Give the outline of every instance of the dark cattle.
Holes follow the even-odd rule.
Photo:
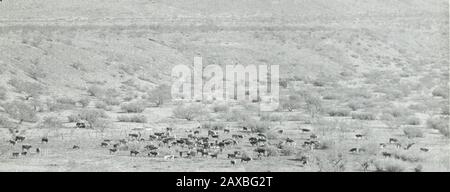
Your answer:
[[[236,156],[241,154],[241,152],[239,151],[234,151],[234,153]]]
[[[233,166],[236,165],[237,161],[236,163],[236,160],[232,160],[230,161]]]
[[[205,151],[200,152],[202,153],[202,158],[204,156],[208,156],[209,154],[209,152]]]
[[[197,130],[195,131],[194,132],[195,135],[200,134],[200,131]]]
[[[266,149],[264,148],[258,148],[254,150],[256,151],[254,152],[257,152],[259,154],[265,154],[266,153]]]
[[[22,142],[26,139],[24,136],[16,136],[14,140],[17,142],[19,141]]]
[[[230,133],[230,129],[224,129],[224,133]]]
[[[216,158],[217,160],[218,156],[218,153],[215,153],[210,155],[212,159],[213,158]]]
[[[310,129],[306,129],[304,128],[300,130],[304,133],[309,132],[310,132]]]
[[[252,160],[252,158],[248,157],[242,157],[241,160],[241,162],[245,162],[243,161],[248,162]]]
[[[306,165],[308,161],[308,157],[304,156],[301,156],[301,157],[297,159],[297,160],[301,162],[302,166]]]
[[[211,135],[212,138],[214,138],[218,139],[219,137],[219,135],[217,134]]]
[[[17,157],[21,154],[19,152],[15,152],[13,153],[12,154],[13,157]]]
[[[227,158],[235,158],[236,156],[236,154],[227,154]]]
[[[310,139],[317,139],[318,138],[317,135],[313,134],[311,136],[310,134]]]
[[[120,143],[117,143],[113,145],[113,148],[118,148],[120,145]]]
[[[153,135],[150,135],[149,138],[150,140],[154,140],[157,139],[157,136]]]
[[[380,148],[385,148],[387,145],[385,143],[381,143],[379,144]]]
[[[107,142],[108,143],[112,142],[112,140],[108,139],[104,139],[103,142]]]
[[[130,152],[130,156],[135,155],[133,156],[137,156],[140,152],[139,152],[135,150],[131,150]]]
[[[26,156],[28,152],[26,151],[22,152],[21,153],[22,156]]]
[[[27,150],[27,151],[33,147],[30,145],[22,145],[22,150]]]
[[[162,133],[154,133],[155,136],[161,137],[166,133],[160,132]]]
[[[9,140],[9,143],[13,145],[17,144],[15,143],[17,142],[13,140]]]
[[[420,150],[424,152],[428,152],[430,150],[426,148],[420,148]]]
[[[36,153],[40,153],[41,149],[40,151],[40,148],[36,148]]]
[[[127,144],[127,141],[125,139],[121,139],[120,141],[119,139],[119,143],[123,144]]]
[[[393,155],[390,153],[386,152],[382,152],[382,155],[385,157],[390,157]]]
[[[361,134],[356,134],[355,137],[357,139],[362,139],[364,136]]]
[[[243,139],[243,135],[232,135],[232,138],[237,139]]]
[[[47,137],[43,137],[41,140],[41,143],[48,143],[49,139]]]
[[[153,145],[148,145],[144,147],[146,148],[144,149],[151,150],[156,150],[159,148]]]
[[[278,130],[279,135],[280,134],[283,134],[283,130]]]
[[[75,145],[71,148],[74,149],[80,149],[80,147],[76,145]]]
[[[101,147],[107,147],[109,144],[105,142],[102,142],[101,145]]]
[[[349,150],[352,154],[353,153],[358,152],[358,148],[353,148]]]
[[[257,139],[256,141],[250,141],[250,144],[253,146],[257,145],[258,143]]]
[[[169,127],[167,127],[166,130],[168,132],[172,132],[173,130],[173,128]]]
[[[390,138],[389,141],[389,143],[393,144],[391,143],[397,143],[398,141],[398,139],[394,138]]]
[[[109,149],[110,154],[116,153],[118,150],[117,148],[111,148],[113,149]]]
[[[400,143],[395,143],[396,148],[400,149],[402,146]]]
[[[287,138],[286,141],[286,143],[294,143],[295,141],[293,139]]]
[[[139,134],[129,134],[128,136],[132,138],[132,139],[136,139],[139,138]]]
[[[248,131],[248,128],[244,126],[243,129],[243,131]]]
[[[86,124],[84,123],[77,122],[76,125],[77,128],[86,128]]]
[[[149,152],[148,155],[148,156],[152,156],[156,157],[158,154],[158,152],[151,151],[153,152]]]
[[[403,149],[408,150],[409,150],[415,143],[411,143],[409,144]]]

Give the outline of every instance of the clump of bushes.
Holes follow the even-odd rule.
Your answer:
[[[449,91],[445,86],[441,86],[436,88],[432,91],[432,95],[436,97],[441,97],[445,99],[449,98],[448,97],[448,91]]]
[[[221,112],[229,112],[230,108],[227,104],[214,104],[216,105],[212,106],[212,110],[216,113]]]
[[[242,111],[242,110],[235,109],[229,112],[224,114],[222,117],[223,118],[227,121],[245,121],[251,118],[250,117],[250,116]]]
[[[107,111],[111,111],[112,109],[112,107],[107,105],[105,102],[101,101],[95,103],[95,107],[98,109],[102,109]]]
[[[273,114],[265,114],[261,115],[260,119],[263,121],[274,121],[272,122],[281,121],[283,119],[281,115],[280,114],[276,114],[272,113]]]
[[[174,118],[175,117],[181,119],[185,119],[189,121],[193,120],[198,117],[203,115],[204,113],[204,109],[202,105],[200,104],[192,104],[188,105],[183,105],[176,107],[173,111]]]
[[[418,138],[424,137],[423,131],[420,128],[416,127],[407,127],[403,129],[404,134],[409,138],[413,138],[420,137]]]
[[[291,146],[283,146],[281,150],[280,151],[281,155],[284,156],[289,156],[294,155],[296,154],[296,150],[295,147]]]
[[[282,104],[281,105],[282,109],[286,110],[290,112],[294,111],[295,109],[299,109],[301,106],[301,101],[299,96],[295,95],[291,95],[287,98],[289,99],[282,100]]]
[[[56,117],[48,116],[50,117],[44,117],[42,122],[37,126],[40,128],[62,128],[63,126],[63,122]]]
[[[149,92],[148,92],[147,96],[149,96],[146,98],[157,106],[163,105],[165,101],[170,100],[171,96],[171,88],[167,85],[163,85],[160,85]]]
[[[86,97],[82,98],[77,102],[80,103],[82,107],[86,107],[89,106],[90,102],[90,99]]]
[[[147,123],[147,118],[145,116],[141,115],[134,115],[130,116],[123,115],[119,116],[117,118],[119,122],[126,122],[143,123]]]
[[[4,103],[2,106],[7,114],[12,118],[17,120],[20,122],[36,122],[38,119],[36,112],[33,107],[21,101],[16,100],[8,103]]]
[[[202,123],[201,127],[204,129],[213,130],[222,130],[227,126],[223,123],[217,122],[205,122],[207,123]]]
[[[334,108],[333,109],[329,109],[327,113],[331,116],[334,117],[342,117],[349,116],[351,112],[350,111],[349,109],[342,108],[338,109]]]
[[[253,119],[249,119],[249,120],[242,122],[242,126],[244,126],[248,128],[253,132],[264,133],[270,130],[270,123],[266,121],[261,121]]]
[[[407,119],[406,122],[408,125],[420,125],[421,123],[421,122],[420,118],[416,117],[411,117]]]
[[[90,86],[87,91],[90,96],[94,96],[99,98],[103,98],[106,94],[106,90],[105,89],[98,86],[97,86],[93,85],[95,86]]]
[[[5,88],[1,86],[0,87],[0,100],[6,100],[7,98],[6,94],[7,92],[6,88]]]
[[[266,155],[269,157],[275,157],[279,156],[279,153],[277,148],[273,146],[269,146],[265,148],[266,152]]]
[[[351,115],[352,119],[365,120],[375,120],[376,118],[376,117],[373,113],[367,112],[355,112],[351,113]]]
[[[76,122],[85,121],[87,122],[89,127],[92,128],[103,128],[109,125],[108,124],[105,120],[102,119],[107,118],[109,118],[108,117],[104,110],[94,109],[84,109],[76,113],[69,115],[68,118],[69,122]]]
[[[136,102],[131,102],[125,103],[121,105],[121,109],[125,112],[130,113],[142,113],[145,109],[145,104],[142,102],[134,101]]]
[[[73,99],[68,97],[60,97],[56,99],[56,102],[62,104],[66,105],[70,105],[75,106],[77,102]]]
[[[440,133],[447,137],[450,137],[449,122],[448,118],[436,117],[432,117],[427,120],[427,126],[430,128],[438,130]]]
[[[3,116],[0,116],[0,126],[6,128],[12,128],[16,125],[12,122],[7,118]]]

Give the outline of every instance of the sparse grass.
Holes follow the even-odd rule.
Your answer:
[[[89,106],[90,102],[90,99],[86,97],[82,98],[77,102],[80,103],[82,107],[86,107]]]
[[[102,109],[107,111],[111,111],[112,109],[112,107],[107,105],[107,103],[102,101],[97,102],[95,103],[95,107],[98,109]]]
[[[273,113],[269,113],[271,114],[265,114],[261,115],[260,119],[262,120],[260,121],[267,121],[278,122],[283,120],[283,117],[279,114]]]
[[[248,128],[253,132],[264,133],[270,130],[270,123],[266,121],[261,121],[253,119],[249,119],[249,120],[242,122],[242,125]]]
[[[404,134],[409,138],[413,138],[420,137],[418,138],[424,137],[423,131],[420,128],[416,127],[405,127],[403,130]]]
[[[212,106],[212,109],[215,113],[222,112],[226,113],[229,112],[230,108],[227,104],[216,104]]]
[[[334,109],[329,109],[327,113],[331,116],[334,117],[342,117],[349,116],[351,112],[349,109],[341,108],[332,108]]]
[[[219,122],[206,122],[201,124],[201,128],[211,130],[222,130],[227,126],[223,123]]]
[[[420,125],[421,123],[421,122],[420,118],[416,117],[410,117],[406,120],[406,124],[411,125]]]
[[[130,116],[123,115],[119,116],[117,118],[119,122],[126,122],[143,123],[147,123],[147,118],[145,116],[141,115],[134,115]]]
[[[403,161],[395,159],[389,158],[385,159],[380,159],[375,161],[374,164],[376,168],[377,171],[382,172],[401,172],[405,171],[406,167],[406,165]]]
[[[11,102],[3,104],[2,106],[7,114],[9,114],[10,117],[19,121],[30,122],[34,123],[34,122],[38,121],[38,117],[33,107],[22,101],[18,101],[16,100]]]
[[[7,91],[5,87],[1,86],[0,87],[0,100],[6,100],[7,98]]]
[[[436,88],[432,91],[432,95],[436,97],[441,97],[447,99],[448,97],[448,90],[449,92],[448,88],[445,87],[445,86],[441,86]]]
[[[39,123],[38,127],[41,128],[62,128],[63,126],[63,122],[56,117],[52,116],[48,116],[50,117],[44,117],[42,121],[42,122]]]
[[[69,105],[75,106],[77,102],[73,99],[68,97],[60,97],[56,99],[56,102],[60,104]]]
[[[2,115],[0,117],[0,126],[6,128],[12,128],[16,125],[14,123],[7,118]]]

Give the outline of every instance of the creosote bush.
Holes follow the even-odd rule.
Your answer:
[[[117,118],[119,122],[126,122],[143,123],[147,123],[147,118],[145,116],[141,115],[134,115],[130,116],[123,115],[119,116]]]
[[[130,113],[142,113],[145,109],[145,104],[143,102],[137,101],[133,101],[135,102],[131,102],[125,103],[121,105],[121,109],[125,112]]]
[[[185,105],[177,106],[173,111],[174,118],[175,117],[181,119],[185,119],[189,121],[193,120],[198,117],[203,115],[204,113],[204,109],[202,105],[200,104],[187,104]]]

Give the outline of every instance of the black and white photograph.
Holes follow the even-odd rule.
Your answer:
[[[450,172],[449,89],[449,0],[0,0],[0,172],[229,172],[233,173],[274,172]],[[174,186],[196,186],[205,189],[209,186],[236,182],[228,179],[214,181],[207,178],[195,180],[180,175]],[[264,186],[277,181],[277,177],[260,177],[253,179],[243,178],[241,182]]]

